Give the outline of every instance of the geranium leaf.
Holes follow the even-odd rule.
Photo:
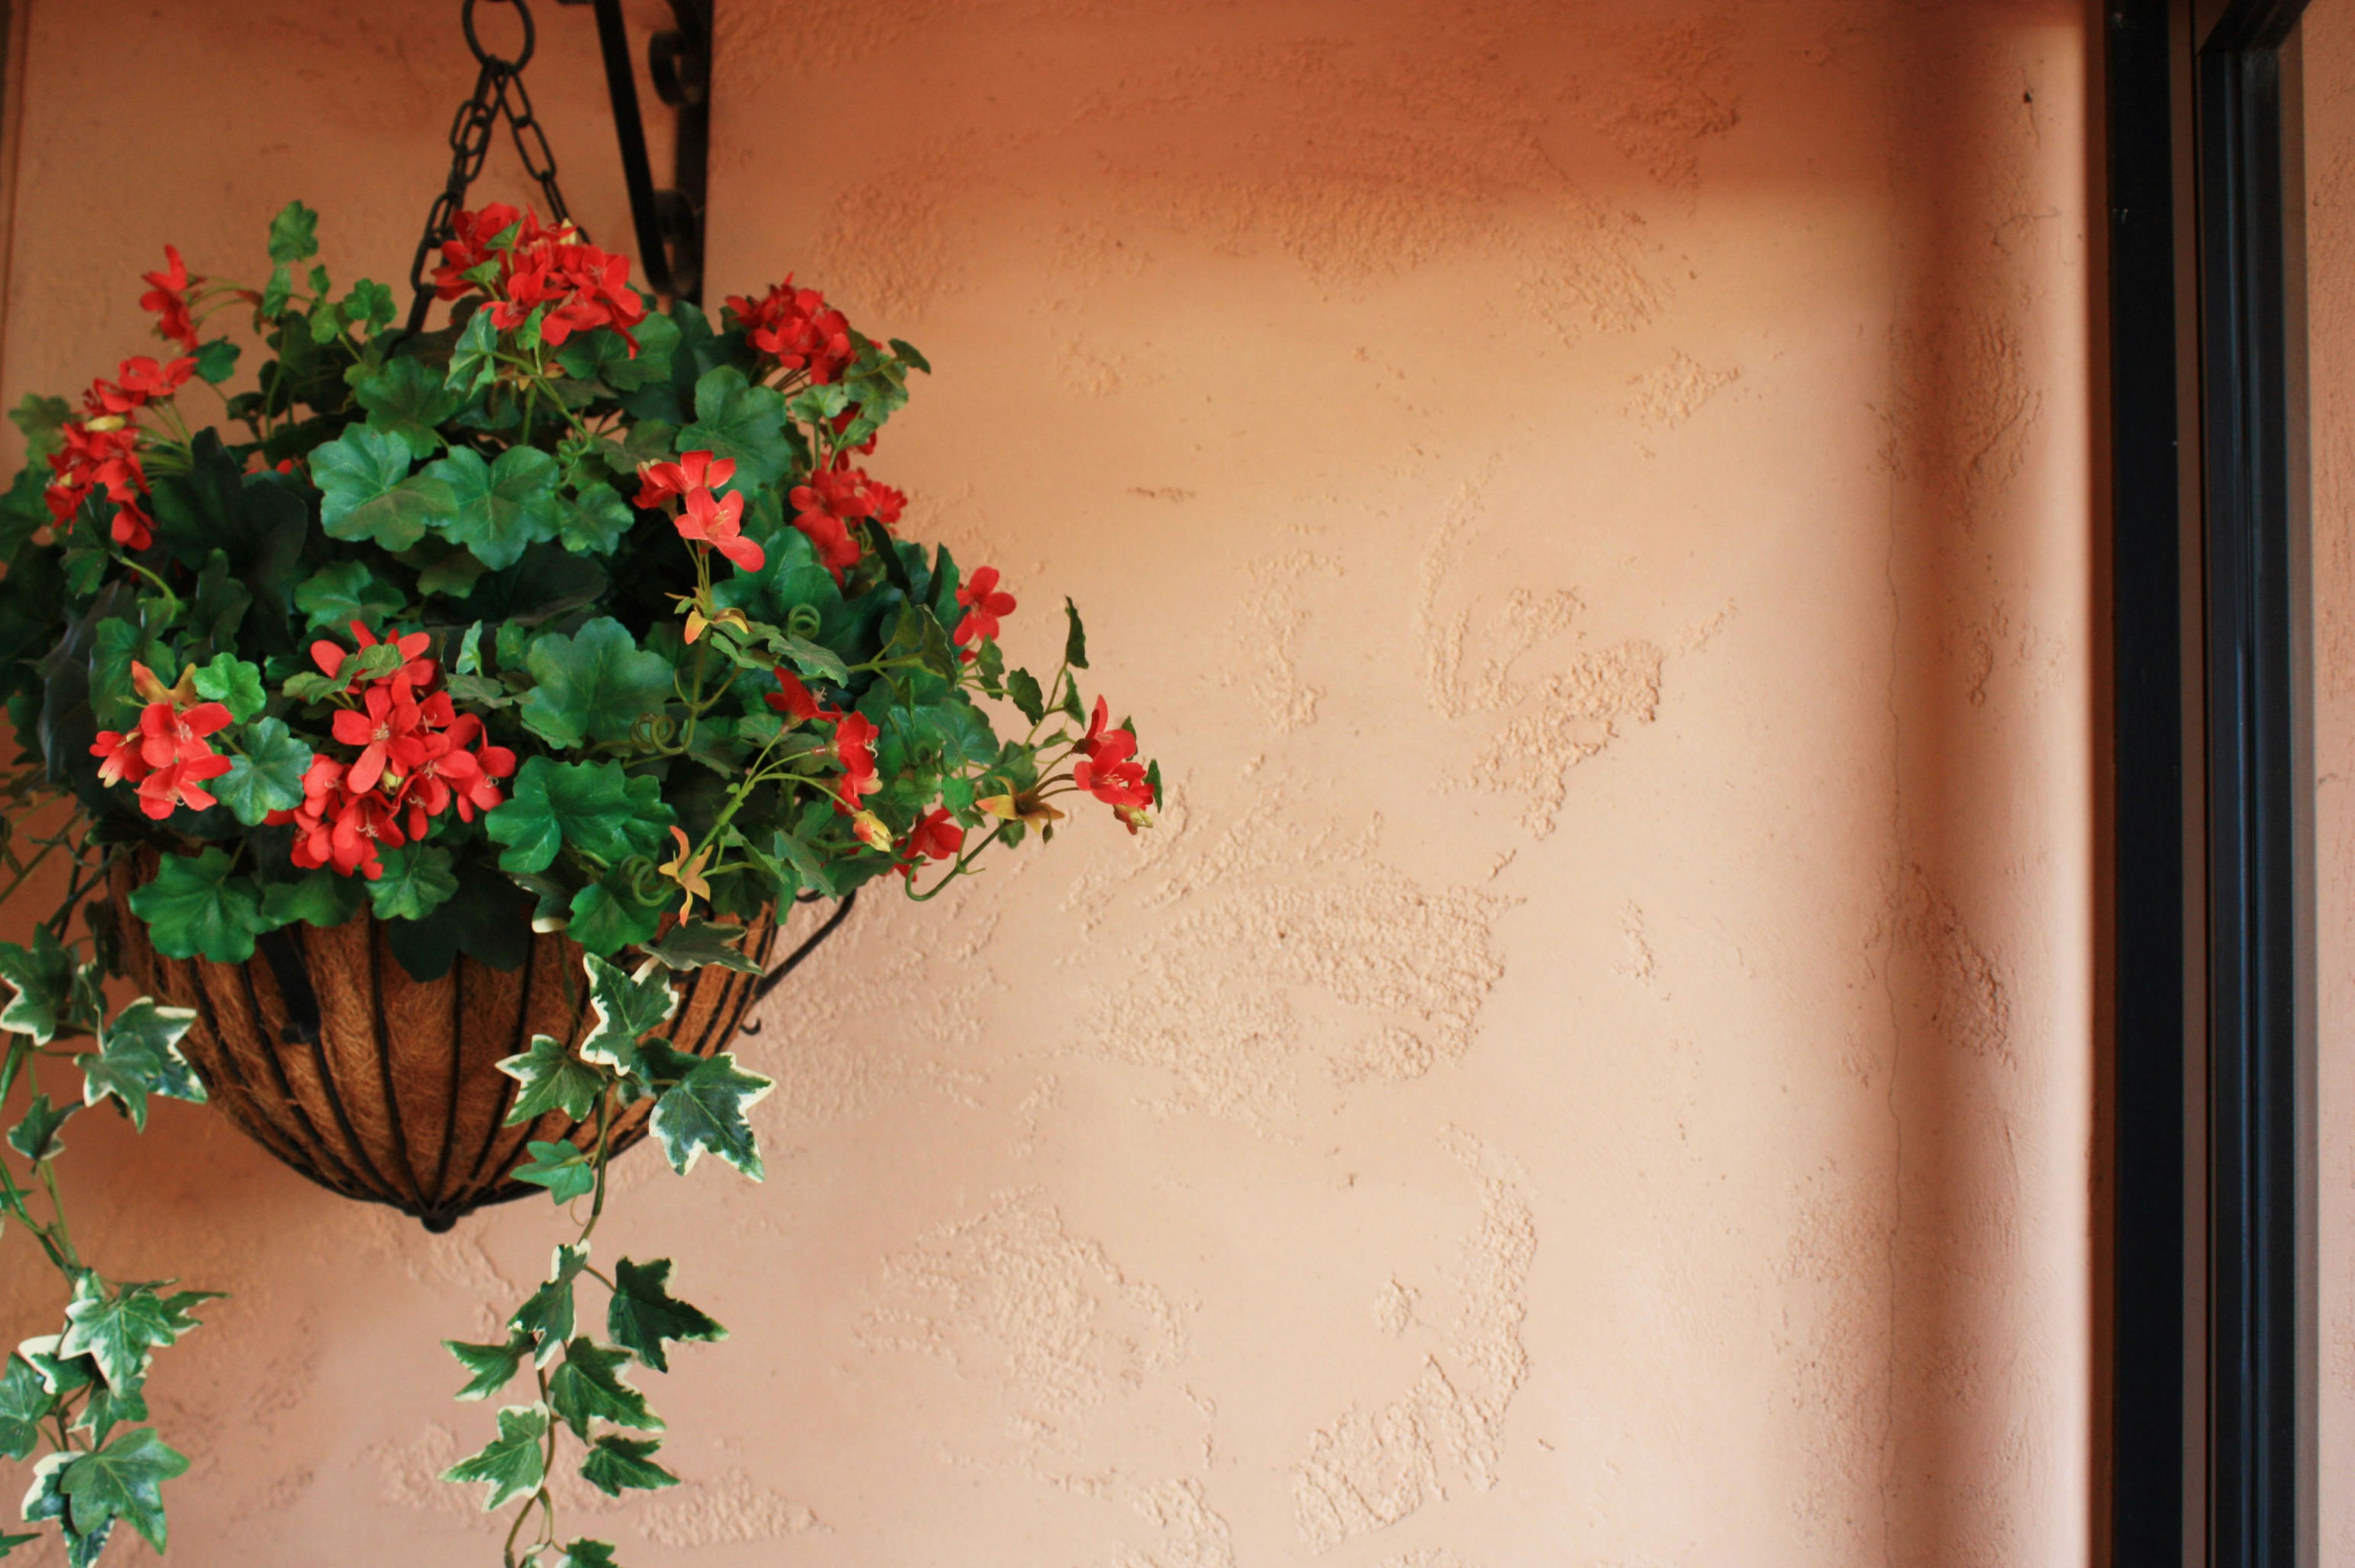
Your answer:
[[[294,809],[304,801],[304,778],[314,758],[309,748],[293,738],[284,721],[265,718],[250,727],[245,740],[245,754],[232,757],[230,769],[212,788],[239,821],[248,827],[260,827],[271,812]]]
[[[747,933],[744,926],[693,919],[676,925],[647,951],[648,955],[672,970],[691,970],[713,965],[751,975],[763,973],[759,963],[740,950],[738,944]]]
[[[562,1204],[589,1194],[595,1189],[595,1168],[579,1147],[568,1141],[530,1140],[527,1146],[532,1159],[511,1173],[516,1179],[548,1188],[554,1201]]]
[[[378,920],[421,919],[456,894],[459,886],[450,850],[436,846],[412,845],[379,852],[383,874],[367,886],[375,915]]]
[[[763,1179],[764,1171],[745,1112],[773,1091],[773,1081],[738,1070],[732,1053],[722,1052],[704,1061],[656,1100],[651,1126],[676,1171],[688,1174],[702,1152],[709,1149],[754,1180]]]
[[[7,1134],[7,1144],[28,1161],[36,1164],[52,1157],[64,1147],[59,1134],[64,1123],[81,1107],[69,1104],[61,1107],[54,1106],[45,1093],[35,1094],[23,1119]]]
[[[160,1489],[162,1483],[186,1473],[190,1461],[163,1443],[152,1428],[140,1427],[125,1434],[95,1452],[82,1455],[66,1467],[59,1485],[69,1501],[74,1530],[87,1535],[117,1518],[126,1520],[159,1552],[166,1549],[168,1531]]]
[[[1084,625],[1074,603],[1066,597],[1067,628],[1065,660],[1072,668],[1084,669],[1088,667]]]
[[[441,1478],[453,1483],[484,1483],[489,1487],[483,1511],[495,1511],[508,1501],[535,1493],[547,1475],[542,1445],[550,1419],[545,1411],[536,1406],[508,1406],[498,1412],[499,1437],[479,1452],[455,1464]]]
[[[669,1259],[658,1259],[641,1265],[623,1257],[616,1265],[613,1292],[608,1306],[607,1330],[612,1340],[632,1351],[645,1364],[657,1371],[668,1371],[665,1342],[714,1342],[727,1339],[727,1329],[698,1309],[670,1296],[666,1290],[672,1265]]]
[[[489,1345],[444,1340],[444,1345],[470,1375],[470,1381],[454,1398],[464,1401],[480,1401],[499,1391],[517,1375],[532,1345],[527,1337],[515,1333],[504,1344]]]
[[[634,1069],[637,1042],[666,1021],[677,1001],[677,993],[651,965],[643,978],[634,978],[626,971],[592,954],[584,956],[595,1023],[579,1051],[583,1060],[626,1072]]]
[[[37,464],[64,448],[63,426],[75,416],[70,404],[63,398],[28,392],[6,416],[26,437],[27,463]]]
[[[160,1299],[145,1285],[125,1285],[111,1296],[94,1275],[85,1274],[76,1284],[75,1299],[68,1306],[68,1328],[59,1343],[60,1356],[88,1355],[97,1363],[108,1384],[118,1390],[135,1390],[144,1377],[151,1349],[174,1344],[177,1333]]]
[[[591,619],[571,636],[550,633],[534,639],[527,660],[538,685],[524,700],[520,712],[526,726],[556,746],[578,746],[585,741],[617,741],[627,740],[636,720],[660,709],[673,693],[673,667],[661,655],[639,649],[626,627],[611,616]]]
[[[294,606],[307,615],[309,630],[324,629],[347,636],[349,624],[357,619],[375,630],[407,603],[400,590],[376,578],[366,564],[358,560],[344,560],[324,566],[294,590]]]
[[[580,1061],[558,1040],[547,1035],[535,1035],[526,1053],[501,1059],[496,1068],[522,1085],[505,1124],[511,1126],[524,1124],[551,1109],[560,1108],[576,1122],[588,1119],[603,1087],[603,1076],[594,1068]]]
[[[464,399],[451,390],[419,360],[405,356],[390,359],[372,371],[364,365],[356,366],[346,376],[359,404],[366,410],[369,427],[400,439],[416,459],[428,458],[445,444],[436,427],[455,415],[464,405]]]
[[[186,959],[200,955],[218,964],[240,964],[252,957],[254,935],[269,927],[261,913],[260,891],[249,879],[230,876],[231,858],[219,848],[209,848],[196,856],[164,856],[154,880],[130,893],[131,910],[145,923],[155,948],[171,958]]]
[[[696,421],[677,433],[674,447],[680,453],[704,450],[739,464],[734,487],[746,493],[775,485],[791,471],[794,454],[783,431],[784,400],[774,389],[750,384],[742,372],[730,366],[719,366],[703,374],[696,384],[695,400]]]
[[[321,518],[326,532],[335,539],[373,541],[390,551],[407,550],[421,539],[430,522],[451,514],[457,503],[447,484],[429,475],[409,476],[410,456],[406,444],[395,437],[359,424],[347,428],[336,441],[315,448],[311,455],[312,473],[322,492]]]
[[[490,838],[505,847],[499,867],[509,873],[537,873],[552,865],[560,848],[570,846],[612,866],[634,855],[649,855],[662,844],[673,816],[662,800],[660,782],[647,775],[630,777],[613,761],[560,764],[542,756],[527,760],[516,776],[509,799],[484,818]]]
[[[610,486],[601,484],[589,486],[569,507],[559,527],[559,539],[566,549],[574,553],[611,554],[635,522],[635,513],[623,496]]]
[[[564,516],[565,507],[557,493],[558,465],[552,455],[532,447],[512,447],[489,464],[470,448],[460,448],[426,467],[422,475],[447,486],[453,504],[436,521],[445,536],[468,548],[486,567],[496,571],[517,562],[530,544],[554,539]]]
[[[585,1337],[577,1337],[567,1346],[564,1361],[550,1377],[549,1402],[555,1413],[581,1440],[588,1440],[590,1423],[594,1419],[640,1430],[661,1431],[666,1424],[647,1408],[644,1393],[623,1381],[623,1371],[631,1358],[623,1350],[602,1348]]]
[[[73,1011],[73,985],[76,970],[72,955],[45,926],[37,926],[30,949],[15,943],[0,943],[0,975],[16,991],[5,1009],[0,1009],[0,1029],[29,1035],[36,1044],[47,1044],[68,1022]]]
[[[344,923],[368,904],[365,879],[338,876],[331,869],[321,867],[291,882],[272,884],[264,891],[263,915],[272,929],[301,921],[314,927],[330,928]]]
[[[144,995],[126,1006],[100,1030],[100,1051],[78,1058],[85,1075],[85,1104],[94,1105],[110,1094],[123,1103],[138,1129],[144,1129],[147,1098],[152,1094],[203,1104],[208,1100],[204,1086],[179,1050],[179,1042],[197,1019],[194,1009],[163,1007]]]
[[[298,199],[289,203],[274,216],[269,230],[268,253],[272,262],[288,263],[307,260],[317,253],[316,231],[318,214]]]
[[[247,723],[261,711],[267,699],[259,667],[223,651],[194,671],[194,683],[198,696],[208,700],[223,702],[238,723]]]
[[[577,891],[570,901],[567,934],[591,954],[602,957],[652,939],[664,913],[662,906],[638,903],[626,877],[614,873]]]
[[[596,1440],[581,1466],[581,1476],[607,1495],[618,1497],[623,1489],[655,1489],[678,1484],[677,1478],[649,1457],[660,1448],[660,1441],[632,1439],[609,1435]]]

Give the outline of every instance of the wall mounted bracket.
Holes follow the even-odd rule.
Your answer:
[[[562,0],[563,4],[593,5],[643,272],[649,285],[660,294],[700,304],[704,265],[713,0],[668,0],[675,26],[655,34],[648,49],[649,73],[658,97],[677,112],[672,182],[660,189],[654,182],[622,0]]]

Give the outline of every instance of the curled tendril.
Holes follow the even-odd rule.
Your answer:
[[[677,722],[666,714],[653,712],[640,715],[631,725],[628,741],[634,750],[644,752],[653,752],[670,747],[679,731]]]
[[[806,638],[815,637],[822,627],[823,620],[821,613],[815,606],[804,603],[793,606],[787,617],[787,629],[791,635]]]
[[[617,868],[620,879],[632,900],[643,906],[652,908],[666,902],[673,886],[661,876],[654,859],[645,856],[632,856]]]

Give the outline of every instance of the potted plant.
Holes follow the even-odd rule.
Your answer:
[[[514,1512],[506,1563],[609,1564],[611,1546],[560,1537],[547,1482],[572,1443],[582,1475],[609,1492],[671,1484],[633,1367],[664,1371],[670,1344],[720,1338],[719,1324],[670,1294],[669,1261],[594,1256],[612,1157],[649,1133],[680,1172],[709,1153],[758,1179],[762,1163],[745,1112],[770,1086],[727,1051],[794,901],[841,900],[877,878],[928,900],[992,848],[1052,837],[1066,796],[1100,802],[1135,832],[1160,793],[1127,725],[1082,689],[1085,634],[1070,603],[1062,664],[1044,679],[1003,662],[998,622],[1017,608],[996,573],[896,536],[905,498],[862,466],[925,360],[904,342],[875,343],[792,279],[720,312],[655,304],[574,229],[499,206],[458,215],[432,280],[449,325],[398,331],[391,289],[366,279],[339,293],[315,258],[315,215],[296,202],[273,221],[261,288],[195,276],[170,249],[143,300],[168,349],[127,359],[80,402],[30,397],[16,411],[32,459],[0,502],[0,690],[25,755],[6,781],[8,894],[45,869],[65,888],[24,944],[1,944],[0,1099],[14,1159],[0,1156],[0,1230],[21,1230],[63,1276],[64,1324],[0,1361],[0,1455],[34,1461],[24,1533],[0,1535],[0,1555],[53,1528],[76,1565],[94,1561],[121,1527],[166,1545],[162,1485],[187,1465],[148,1424],[142,1391],[153,1354],[192,1328],[206,1292],[109,1277],[67,1222],[55,1168],[67,1119],[105,1101],[143,1128],[152,1096],[213,1103],[274,1156],[344,1195],[394,1204],[439,1230],[478,1203],[545,1190],[570,1218],[550,1273],[493,1345],[452,1344],[471,1400],[501,1396],[495,1439],[449,1473]],[[234,396],[241,347],[209,326],[250,323],[261,363]],[[104,981],[126,974],[144,995],[108,1013]]]

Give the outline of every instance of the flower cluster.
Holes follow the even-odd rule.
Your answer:
[[[135,552],[153,543],[153,521],[142,506],[149,491],[138,452],[141,432],[131,417],[147,404],[170,400],[193,374],[196,359],[186,356],[163,364],[144,355],[122,361],[115,381],[98,379],[83,398],[84,418],[68,421],[59,429],[63,445],[48,458],[54,475],[45,490],[45,500],[54,520],[66,525],[90,497],[101,493],[118,507],[109,531],[113,541]]]
[[[641,488],[634,503],[640,509],[666,511],[683,539],[716,549],[741,571],[757,573],[765,566],[766,553],[757,542],[741,537],[741,522],[744,501],[741,493],[715,496],[716,487],[726,485],[735,476],[737,464],[705,451],[684,453],[677,462],[647,463],[640,465]]]
[[[895,488],[875,481],[863,471],[838,462],[812,474],[808,484],[792,488],[788,499],[794,510],[793,526],[809,539],[820,560],[839,583],[847,569],[856,565],[862,554],[854,528],[870,517],[889,528],[899,521],[907,497]]]
[[[1135,739],[1129,728],[1108,729],[1108,708],[1104,699],[1097,698],[1088,731],[1076,747],[1079,756],[1073,766],[1073,784],[1109,805],[1132,835],[1150,822],[1146,812],[1155,804],[1156,793],[1144,765],[1135,760]]]
[[[513,775],[517,764],[513,751],[486,743],[480,719],[457,712],[447,692],[427,690],[438,675],[437,662],[423,656],[430,638],[421,632],[397,640],[401,664],[372,680],[355,671],[342,689],[358,702],[334,714],[332,732],[336,742],[360,750],[350,762],[316,754],[304,777],[304,805],[269,817],[273,824],[292,823],[297,830],[291,858],[299,868],[332,867],[338,874],[377,880],[383,874],[378,852],[426,836],[432,819],[455,806],[462,822],[500,805],[506,797],[495,781]],[[320,639],[311,648],[314,663],[332,681],[358,658],[330,639]],[[362,623],[353,622],[352,630],[363,650],[378,644]]]
[[[963,645],[975,640],[995,640],[1000,631],[1000,618],[1015,612],[1018,606],[1014,597],[997,590],[1001,573],[996,567],[981,567],[959,587],[955,600],[965,611],[954,630],[951,641],[962,650],[961,657],[970,660],[974,654]]]
[[[726,300],[726,321],[743,329],[751,347],[773,358],[787,372],[805,372],[812,385],[827,385],[835,381],[855,356],[847,320],[815,289],[795,289],[791,274],[759,301],[734,295]]]
[[[157,336],[180,345],[184,351],[192,355],[197,347],[197,336],[190,304],[190,293],[205,280],[189,272],[176,248],[167,244],[165,249],[168,265],[165,272],[143,273],[143,280],[152,287],[139,301],[141,307],[157,314]]]
[[[572,334],[609,326],[620,335],[634,356],[637,347],[632,329],[645,318],[645,304],[628,285],[629,258],[606,252],[579,239],[579,229],[568,222],[544,226],[535,215],[495,203],[478,211],[460,211],[453,220],[453,238],[442,245],[443,261],[432,273],[439,298],[452,301],[479,288],[491,299],[492,323],[502,333],[520,327],[535,310],[542,311],[538,335],[549,346],[560,347]]]
[[[777,670],[778,690],[765,694],[768,706],[795,722],[823,722],[834,726],[828,753],[844,770],[835,797],[835,809],[842,815],[864,816],[863,797],[879,791],[881,784],[872,748],[880,732],[870,719],[856,711],[847,713],[821,702],[791,670]]]
[[[216,804],[216,798],[201,785],[230,770],[233,759],[215,753],[208,739],[231,723],[229,710],[218,701],[197,701],[193,668],[184,671],[176,686],[165,688],[145,664],[133,663],[133,688],[145,704],[135,730],[99,732],[89,752],[101,759],[99,776],[106,784],[135,784],[143,813],[153,820],[167,819],[182,804],[201,811]]]

